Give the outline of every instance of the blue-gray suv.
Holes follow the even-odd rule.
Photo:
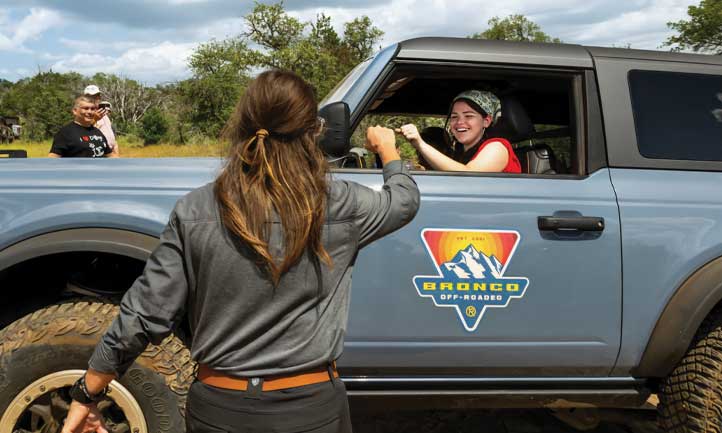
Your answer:
[[[491,90],[501,98],[502,109],[495,133],[513,142],[523,174],[451,172],[413,169],[423,199],[418,215],[408,226],[361,251],[357,259],[345,351],[338,365],[353,401],[435,408],[501,407],[642,407],[652,394],[658,394],[661,427],[670,432],[718,432],[722,427],[722,113],[722,57],[554,44],[530,44],[464,39],[421,38],[390,46],[354,69],[320,104],[328,129],[322,142],[337,177],[381,188],[380,168],[358,148],[365,125],[413,122],[421,127],[444,127],[451,99],[465,89]],[[67,410],[67,388],[79,377],[97,340],[117,312],[117,300],[140,273],[177,198],[214,178],[222,164],[216,159],[31,160],[10,158],[0,163],[0,433],[56,431]],[[113,383],[102,413],[118,432],[182,432],[182,407],[195,370],[186,347],[188,328],[183,324],[160,346],[150,346],[123,378]],[[416,168],[414,155],[405,153],[409,165]]]

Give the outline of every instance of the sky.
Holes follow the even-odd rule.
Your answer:
[[[14,81],[47,70],[61,72],[76,71],[88,77],[100,71],[134,79],[148,85],[167,83],[188,78],[187,58],[200,43],[236,36],[245,30],[243,17],[253,9],[253,2],[248,0],[0,0],[0,78]],[[366,14],[385,34],[380,46],[419,36],[439,36],[462,37],[485,30],[490,17],[505,17],[511,14],[522,14],[539,25],[545,33],[569,43],[598,46],[629,46],[640,49],[667,50],[660,45],[673,33],[667,27],[667,22],[685,19],[688,6],[698,4],[699,0],[509,0],[495,2],[487,0],[286,0],[283,5],[289,14],[304,21],[313,20],[319,12],[329,16],[340,35],[344,23]]]

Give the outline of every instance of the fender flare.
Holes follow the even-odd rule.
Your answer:
[[[722,299],[722,256],[707,263],[692,274],[678,289],[670,299],[656,323],[638,366],[631,371],[633,376],[646,378],[667,376],[686,353],[701,323]]]
[[[38,235],[13,244],[0,252],[0,271],[27,260],[48,255],[69,252],[101,252],[118,254],[137,259],[145,262],[159,242],[157,237],[126,230],[102,228],[82,228],[62,230]]]

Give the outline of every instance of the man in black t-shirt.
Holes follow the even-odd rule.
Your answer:
[[[66,125],[55,135],[48,157],[113,157],[118,156],[108,144],[107,140],[99,129],[93,126],[95,122],[96,103],[93,99],[85,96],[80,96],[75,100],[72,112],[74,117],[74,121]]]

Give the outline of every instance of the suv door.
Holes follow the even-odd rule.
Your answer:
[[[413,172],[421,192],[422,203],[418,215],[408,226],[361,251],[355,268],[349,327],[345,351],[340,363],[345,375],[384,376],[428,378],[462,374],[471,377],[607,376],[614,364],[620,344],[621,288],[620,233],[618,208],[606,166],[587,174],[582,166],[577,175],[527,175],[425,172]],[[592,82],[581,71],[576,77],[574,95],[578,119],[584,119],[583,108],[597,101]],[[334,175],[380,189],[381,175],[367,170],[341,170]],[[598,106],[585,114],[597,116],[580,127],[580,143],[590,144],[590,130],[599,131]]]

